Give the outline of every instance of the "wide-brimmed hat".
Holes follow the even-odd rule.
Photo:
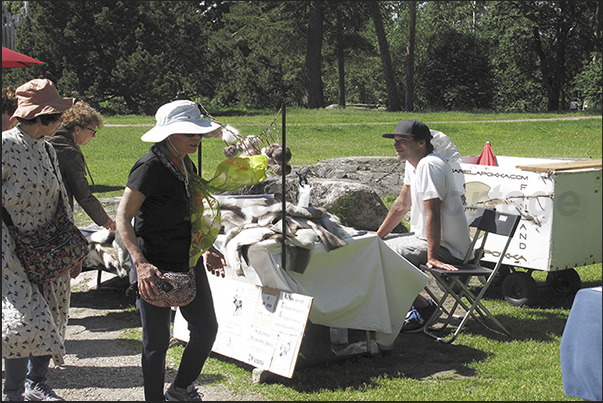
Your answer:
[[[403,120],[399,122],[394,133],[383,134],[382,137],[387,138],[393,138],[397,135],[405,135],[412,136],[418,139],[424,139],[428,140],[432,139],[432,136],[430,130],[427,125],[420,121],[416,120],[408,119],[410,120]]]
[[[156,120],[156,125],[141,137],[142,141],[155,143],[162,141],[172,134],[207,134],[221,129],[221,126],[203,118],[196,103],[188,100],[177,100],[161,106],[157,111],[155,116]]]
[[[18,101],[18,105],[12,117],[30,120],[41,115],[61,113],[69,109],[74,104],[74,98],[63,98],[58,92],[52,81],[45,79],[34,79],[16,88],[15,94]]]

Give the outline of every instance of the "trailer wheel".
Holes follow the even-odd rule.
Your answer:
[[[505,300],[510,304],[514,306],[521,306],[533,304],[536,300],[537,294],[537,285],[535,280],[527,272],[514,272],[505,277],[502,284],[502,290]]]
[[[554,295],[563,297],[575,294],[581,287],[581,280],[579,275],[575,269],[566,269],[566,270],[550,272],[547,275],[546,280],[546,284],[548,288]]]
[[[491,287],[496,287],[501,285],[504,280],[511,272],[511,266],[504,264],[502,264],[499,269],[497,274],[494,278]],[[480,262],[481,265],[494,269],[496,263],[488,262]],[[482,285],[485,285],[487,281],[487,276],[477,276]]]

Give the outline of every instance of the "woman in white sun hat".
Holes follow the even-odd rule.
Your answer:
[[[143,333],[142,368],[143,369],[145,400],[202,400],[194,385],[211,350],[217,331],[217,325],[211,293],[204,268],[204,262],[213,274],[223,274],[225,258],[213,245],[220,229],[219,205],[210,193],[234,189],[232,183],[225,187],[212,180],[207,181],[198,176],[194,165],[188,155],[196,152],[202,137],[220,136],[221,126],[203,118],[196,103],[186,100],[177,100],[161,106],[156,113],[156,126],[142,136],[141,140],[153,143],[150,152],[136,162],[130,172],[127,184],[117,212],[117,227],[136,268]],[[179,308],[188,323],[190,339],[184,351],[175,380],[164,395],[165,359],[170,339],[171,307],[157,307],[146,301],[157,294],[156,278],[162,277],[161,271],[187,272],[191,266],[195,268],[197,293],[194,301]],[[220,166],[228,174],[243,167],[248,174],[243,182],[238,175],[236,188],[264,180],[267,163],[265,156],[254,156],[250,158],[240,157],[228,160]],[[223,177],[217,179],[224,185]]]

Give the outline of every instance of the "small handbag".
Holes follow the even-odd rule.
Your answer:
[[[16,254],[26,270],[29,280],[35,283],[45,283],[61,276],[87,256],[88,252],[88,241],[82,232],[70,221],[60,196],[55,217],[38,230],[21,232],[15,227],[10,216],[4,206],[2,218],[14,240],[16,245]]]
[[[182,272],[162,271],[164,278],[156,277],[156,283],[158,290],[158,295],[154,298],[143,298],[147,303],[160,307],[174,307],[187,305],[195,299],[196,295],[196,283],[195,270],[192,266],[187,272]],[[125,294],[135,291],[137,297],[141,297],[138,291],[137,283],[135,280],[131,285]]]

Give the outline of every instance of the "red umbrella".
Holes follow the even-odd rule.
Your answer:
[[[477,164],[481,165],[498,166],[496,159],[494,155],[489,141],[487,142],[486,142],[482,151],[479,157],[478,158]]]
[[[20,53],[4,47],[2,47],[2,68],[20,68],[24,67],[28,68],[34,66],[32,65],[37,63],[45,64],[45,62],[40,61]]]

